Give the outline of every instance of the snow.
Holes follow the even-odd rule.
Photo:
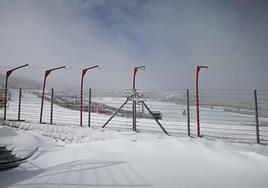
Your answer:
[[[31,137],[29,137],[27,133],[19,131],[15,131],[11,129],[3,128],[1,128],[0,131],[0,145],[8,146],[8,149],[13,149],[13,152],[17,154],[17,156],[22,157],[24,157],[28,152],[34,150],[37,146],[33,143],[35,143],[35,140]]]
[[[12,170],[0,172],[0,186],[3,187],[155,187],[160,188],[165,187],[169,188],[178,187],[202,187],[206,188],[215,187],[241,187],[245,188],[256,187],[267,187],[268,159],[268,147],[260,145],[237,144],[225,143],[221,141],[210,141],[202,139],[186,139],[164,136],[158,136],[142,133],[138,134],[134,133],[116,132],[105,129],[106,134],[102,134],[100,130],[93,129],[86,133],[90,138],[90,135],[98,135],[99,140],[91,139],[80,143],[79,139],[71,143],[66,143],[59,145],[59,141],[53,137],[49,139],[34,131],[34,129],[26,132],[5,127],[0,128],[1,143],[6,140],[15,147],[19,143],[30,150],[35,147],[39,148],[38,152],[27,162]],[[80,133],[76,133],[74,137],[80,137]],[[50,127],[54,125],[42,125]],[[73,129],[78,131],[82,129]]]
[[[2,125],[27,131],[31,131],[32,133],[36,133],[55,140],[58,144],[63,145],[77,143],[83,143],[88,142],[101,141],[113,139],[122,139],[141,140],[157,137],[160,138],[166,136],[163,134],[159,134],[155,135],[147,133],[142,134],[136,133],[131,132],[133,131],[124,131],[122,132],[104,129],[88,128],[82,128],[75,126],[61,126],[46,124],[35,124],[23,122],[3,122]]]
[[[147,101],[148,105],[154,110],[160,110],[166,119],[160,121],[170,134],[183,137],[166,136],[152,119],[137,119],[139,134],[131,131],[131,119],[120,117],[116,117],[109,123],[105,129],[100,128],[110,116],[92,113],[92,127],[78,127],[79,112],[54,105],[54,125],[46,124],[39,124],[40,98],[30,93],[23,93],[21,119],[25,119],[25,122],[6,121],[0,124],[0,145],[7,145],[19,156],[23,156],[37,148],[39,149],[29,161],[12,170],[0,172],[0,187],[109,187],[144,187],[169,188],[188,187],[192,188],[237,187],[249,188],[254,187],[262,188],[267,187],[268,161],[268,147],[264,145],[223,142],[222,140],[211,141],[207,140],[208,136],[231,136],[239,141],[251,138],[255,143],[255,126],[241,126],[240,122],[251,120],[255,117],[248,115],[242,115],[224,111],[223,107],[214,107],[214,109],[200,108],[204,120],[212,116],[222,115],[226,116],[225,121],[211,122],[207,120],[202,123],[201,131],[206,137],[197,139],[187,137],[186,118],[181,113],[185,106],[181,105],[155,101]],[[9,101],[9,106],[7,114],[8,119],[17,119],[17,92],[11,92],[13,100]],[[97,98],[93,100],[110,105],[122,104],[123,98]],[[49,122],[50,102],[44,101],[44,122]],[[260,127],[264,136],[268,137],[268,127]],[[87,126],[87,113],[83,114],[83,124]],[[267,117],[260,120],[268,122]],[[190,128],[194,132],[194,124]]]

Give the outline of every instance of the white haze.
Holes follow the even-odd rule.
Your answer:
[[[71,87],[78,87],[80,82],[80,69],[97,64],[102,68],[90,71],[86,77],[85,83],[87,87],[100,88],[130,88],[132,67],[143,64],[147,66],[147,70],[139,73],[137,82],[140,88],[154,89],[158,88],[172,89],[193,88],[195,75],[194,69],[196,64],[204,64],[209,66],[209,70],[201,74],[201,87],[205,88],[244,89],[268,89],[266,82],[268,78],[267,74],[268,46],[268,25],[267,20],[268,4],[264,1],[166,1],[144,1],[118,0],[114,1],[102,0],[98,1],[28,0],[0,0],[0,66],[15,66],[27,63],[33,66],[50,67],[65,65],[77,69],[68,69],[52,74],[48,81],[51,86],[60,84]],[[44,69],[21,69],[15,75],[42,82]],[[266,67],[257,69],[218,71],[219,68],[243,68],[255,67]],[[175,69],[187,69],[187,71],[170,71]],[[6,69],[0,69],[2,75]],[[157,71],[162,69],[168,69],[169,71]],[[105,12],[99,14],[99,9]]]

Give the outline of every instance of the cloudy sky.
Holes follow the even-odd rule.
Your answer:
[[[131,88],[132,67],[139,65],[146,65],[146,70],[139,72],[137,80],[138,87],[150,89],[175,89],[194,88],[195,68],[197,64],[209,66],[209,70],[200,72],[200,84],[202,88],[219,89],[268,89],[268,27],[268,1],[262,0],[146,0],[0,0],[0,73],[4,73],[8,67],[29,63],[31,67],[16,72],[17,76],[39,81],[43,79],[44,69],[52,67],[65,65],[69,68],[51,75],[48,82],[72,86],[79,86],[80,78],[80,69],[98,64],[101,68],[89,72],[85,81],[86,87],[101,88]]]

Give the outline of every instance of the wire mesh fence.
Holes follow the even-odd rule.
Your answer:
[[[199,90],[200,114],[200,126],[201,136],[210,139],[222,139],[234,142],[256,143],[258,138],[261,144],[268,144],[268,90],[257,90],[257,102],[255,99],[254,91],[244,90]],[[157,119],[169,134],[175,136],[187,136],[196,137],[196,126],[197,122],[196,109],[196,95],[194,90],[189,90],[189,104],[187,104],[187,95],[186,90],[168,91],[138,90],[141,99],[137,102],[137,131],[161,134],[163,133],[155,119]],[[117,110],[120,106],[126,102],[126,98],[132,92],[129,90],[124,90],[94,91],[93,89],[91,98],[86,90],[83,99],[82,123],[84,127],[90,126],[94,128],[101,128]],[[79,126],[81,115],[81,108],[80,93],[74,92],[64,92],[55,90],[52,95],[51,90],[46,90],[44,96],[44,102],[42,118],[42,123],[50,123],[62,126]],[[20,94],[19,89],[10,89],[7,91],[6,120],[23,121],[36,123],[40,122],[41,100],[42,96],[40,90],[30,90],[22,89]],[[121,130],[132,131],[132,115],[133,103],[130,99],[109,123],[105,128],[116,130]],[[5,93],[5,89],[0,90],[0,116],[4,119]],[[146,109],[143,102],[145,102],[154,116]]]
[[[209,138],[218,138],[227,139],[232,141],[243,142],[252,142],[256,141],[256,125],[255,116],[254,95],[253,91],[202,91],[199,92],[201,111],[200,109],[202,135]],[[196,117],[194,116],[191,118],[193,123],[196,123]],[[264,139],[261,140],[264,141]]]

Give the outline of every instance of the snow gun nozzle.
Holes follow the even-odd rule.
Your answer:
[[[208,69],[208,66],[198,66],[199,69],[203,68]]]
[[[139,66],[137,67],[136,68],[136,69],[145,70],[145,66]]]

